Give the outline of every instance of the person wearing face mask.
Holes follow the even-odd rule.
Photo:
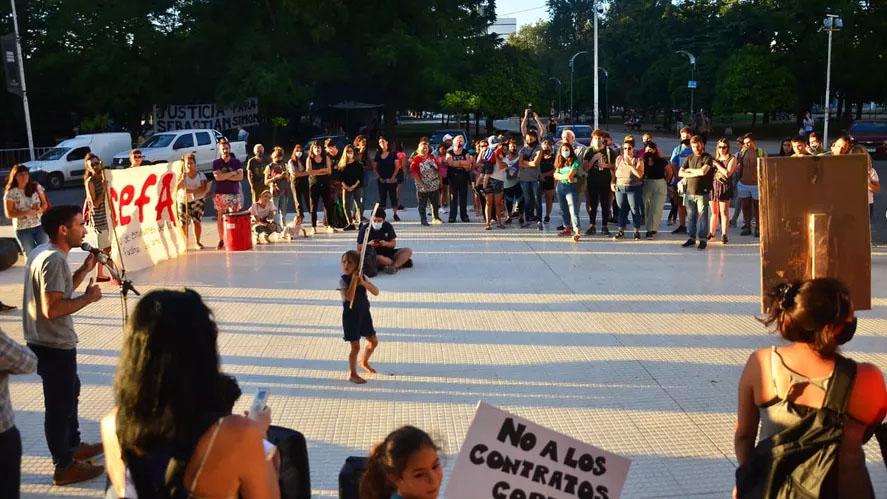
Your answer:
[[[574,241],[580,241],[579,206],[578,191],[576,187],[580,162],[573,148],[568,142],[564,141],[558,147],[559,154],[555,162],[554,180],[558,181],[557,192],[563,220],[563,229],[558,234],[562,236],[572,236]]]
[[[252,201],[255,202],[258,200],[259,196],[267,187],[265,183],[265,171],[270,162],[269,158],[264,153],[264,148],[262,144],[256,144],[254,147],[254,156],[247,161],[248,180],[252,191]]]
[[[401,170],[400,166],[401,162],[397,157],[396,153],[390,148],[390,143],[386,137],[380,135],[378,139],[378,148],[373,163],[373,171],[377,180],[380,207],[385,210],[387,201],[390,200],[393,213],[393,220],[401,221],[397,213],[399,205],[398,198],[398,177]]]
[[[416,183],[418,198],[418,209],[422,226],[428,226],[426,207],[430,200],[432,207],[432,223],[437,224],[444,223],[439,217],[439,201],[440,177],[437,163],[431,153],[429,141],[419,141],[415,156],[411,159],[410,171]]]
[[[217,246],[217,250],[222,250],[224,246],[223,213],[240,211],[243,205],[243,197],[240,190],[240,184],[244,175],[243,168],[240,161],[231,154],[230,143],[224,138],[219,141],[218,145],[221,157],[213,161],[212,168],[215,181],[215,193],[214,204],[217,214],[217,228],[220,239]]]
[[[518,176],[523,196],[523,207],[524,221],[521,228],[528,228],[535,220],[538,230],[543,230],[542,217],[542,202],[541,198],[539,160],[541,156],[541,149],[538,143],[538,136],[536,130],[530,130],[525,135],[525,145],[519,150],[519,172]]]
[[[364,192],[362,180],[363,176],[363,168],[357,157],[355,148],[351,145],[346,145],[344,149],[338,165],[342,187],[341,196],[346,218],[347,218],[349,223],[344,230],[356,230],[356,224],[360,223],[362,218],[363,192]]]
[[[734,497],[775,496],[772,486],[785,482],[793,468],[771,469],[773,452],[783,447],[766,448],[771,444],[792,445],[790,429],[795,428],[807,417],[822,411],[827,402],[839,406],[830,413],[840,419],[827,417],[820,423],[828,428],[838,425],[843,429],[835,459],[825,459],[815,472],[799,477],[802,481],[823,480],[822,489],[816,488],[819,497],[875,498],[862,447],[881,424],[887,414],[887,392],[882,371],[875,365],[853,361],[839,353],[839,347],[852,339],[857,327],[857,320],[848,288],[836,278],[820,278],[811,280],[787,282],[778,285],[768,292],[769,304],[764,319],[759,319],[765,326],[772,327],[788,345],[758,349],[750,355],[739,381],[737,421],[733,445],[739,466]],[[810,441],[805,447],[816,444]]]
[[[553,148],[553,143],[550,138],[546,138],[541,141],[541,147],[538,156],[537,162],[540,173],[540,185],[546,208],[545,216],[542,222],[546,224],[550,223],[551,214],[553,207],[553,201],[555,197],[554,167],[556,159],[556,155]]]
[[[680,143],[673,150],[670,161],[674,170],[678,171],[687,158],[692,155],[693,151],[690,144],[691,132],[689,128],[685,127],[680,130]],[[679,220],[679,226],[671,233],[676,234],[687,233],[686,223],[687,215],[683,197],[678,193],[677,189],[673,189],[672,206],[678,206],[678,212],[677,217]],[[678,175],[673,178],[673,184],[677,184],[679,181]]]
[[[619,230],[613,239],[618,240],[624,238],[624,231],[627,224],[629,211],[631,212],[634,229],[634,240],[641,240],[640,230],[643,220],[641,209],[643,198],[643,194],[645,163],[636,156],[634,149],[634,142],[626,139],[622,147],[622,154],[616,159],[614,180],[612,184],[619,210]]]
[[[85,157],[84,162],[85,167],[84,182],[86,193],[86,199],[90,212],[90,223],[96,232],[98,248],[106,254],[111,255],[111,235],[107,216],[106,193],[107,185],[105,174],[104,164],[98,156],[89,152]],[[96,282],[110,282],[110,277],[104,275],[104,266],[98,264]]]
[[[449,186],[452,198],[449,215],[449,223],[455,223],[457,219],[457,214],[461,214],[461,222],[470,222],[467,210],[468,188],[468,184],[470,180],[470,173],[474,160],[472,156],[464,147],[465,138],[461,135],[457,135],[453,140],[453,146],[446,154],[446,159],[448,167]]]
[[[520,169],[519,164],[520,157],[518,153],[518,147],[515,139],[508,139],[504,143],[505,154],[500,157],[499,161],[505,165],[505,175],[503,185],[503,191],[507,216],[505,223],[510,225],[515,215],[519,215],[521,224],[525,223],[521,210],[523,203],[523,195],[519,180]]]
[[[698,237],[698,250],[704,250],[707,246],[709,230],[709,207],[710,196],[713,186],[713,158],[704,149],[705,147],[701,137],[697,135],[692,137],[691,142],[693,154],[687,158],[678,174],[682,178],[687,178],[687,192],[685,198],[685,204],[687,212],[688,233],[689,238],[681,247],[690,247],[695,245]]]
[[[817,132],[810,132],[808,135],[808,151],[810,155],[820,156],[825,154],[824,147],[822,143],[822,139]]]
[[[330,219],[330,213],[335,207],[331,200],[329,195],[330,187],[329,179],[331,171],[331,165],[330,158],[323,154],[323,145],[318,141],[314,141],[311,145],[308,152],[308,156],[306,160],[306,169],[309,175],[310,209],[310,213],[312,228],[312,235],[317,233],[317,209],[322,201],[324,212]],[[327,233],[334,233],[333,226],[327,226]]]
[[[276,216],[277,226],[280,230],[286,223],[287,208],[290,200],[290,184],[286,166],[283,161],[284,157],[284,151],[282,147],[275,147],[271,155],[272,162],[266,167],[264,172],[265,184],[272,194],[272,203],[276,209]]]
[[[602,130],[597,129],[592,132],[591,147],[586,150],[583,160],[583,167],[587,173],[586,205],[589,218],[589,227],[585,234],[590,235],[596,234],[597,209],[600,205],[601,213],[601,233],[607,236],[611,235],[607,226],[610,216],[610,204],[611,184],[614,178],[614,167],[617,155],[606,144]]]
[[[304,152],[302,144],[295,144],[290,160],[287,163],[287,170],[291,184],[291,191],[294,197],[296,216],[296,225],[302,225],[304,217],[303,214],[306,210],[310,210],[310,197],[308,173],[306,168]]]
[[[384,209],[378,208],[369,225],[370,232],[367,244],[375,250],[377,265],[384,273],[393,274],[402,268],[408,268],[413,266],[411,258],[413,251],[409,248],[396,248],[397,238],[393,225],[385,220],[386,214]],[[367,224],[363,224],[358,233],[356,250],[361,253]]]

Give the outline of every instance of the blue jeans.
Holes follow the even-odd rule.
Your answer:
[[[15,236],[25,257],[38,245],[46,243],[49,241],[48,236],[40,225],[36,227],[27,229],[20,229],[15,231]]]
[[[542,218],[542,202],[540,184],[538,181],[521,181],[520,185],[523,192],[524,201],[523,204],[525,220],[529,222],[529,217],[534,216],[541,220]]]
[[[271,199],[273,203],[277,209],[277,214],[275,215],[275,219],[278,223],[278,226],[282,229],[286,224],[286,219],[287,211],[290,200],[290,193],[285,193]]]
[[[631,211],[634,229],[638,231],[643,223],[643,218],[641,214],[641,209],[643,201],[643,185],[636,186],[617,186],[615,194],[615,198],[619,211],[619,226],[620,230],[624,230],[627,225],[629,210]]]
[[[700,240],[707,240],[709,232],[710,209],[709,200],[709,193],[703,194],[687,194],[684,199],[684,203],[687,211],[687,230],[690,238],[697,238]]]
[[[575,232],[579,230],[579,215],[578,211],[579,207],[577,187],[575,183],[571,184],[566,184],[562,182],[558,182],[556,188],[557,195],[563,219],[563,225],[568,228],[572,226]]]

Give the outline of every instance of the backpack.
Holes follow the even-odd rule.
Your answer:
[[[837,488],[838,456],[844,434],[844,415],[856,373],[856,362],[836,354],[835,366],[821,409],[813,409],[796,424],[761,442],[757,445],[748,460],[736,470],[737,497],[741,499],[764,498],[794,499],[833,498],[841,497]]]
[[[364,260],[363,272],[366,276],[371,278],[377,276],[379,271],[378,268],[377,254],[375,248],[375,247],[367,245]]]

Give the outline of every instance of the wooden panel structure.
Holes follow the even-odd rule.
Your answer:
[[[768,307],[766,292],[778,283],[790,280],[804,280],[816,277],[835,277],[845,283],[850,290],[854,306],[858,311],[871,309],[871,234],[867,198],[868,166],[864,155],[843,155],[794,158],[761,158],[758,165],[760,193],[762,288],[762,312]]]

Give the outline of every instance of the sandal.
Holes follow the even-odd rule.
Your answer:
[[[491,226],[488,224],[486,224],[484,228],[484,230],[491,230]]]
[[[198,249],[202,250],[204,249],[204,245],[198,241],[196,244],[197,244]]]
[[[7,313],[19,307],[5,304],[1,302],[0,303],[0,313]]]

